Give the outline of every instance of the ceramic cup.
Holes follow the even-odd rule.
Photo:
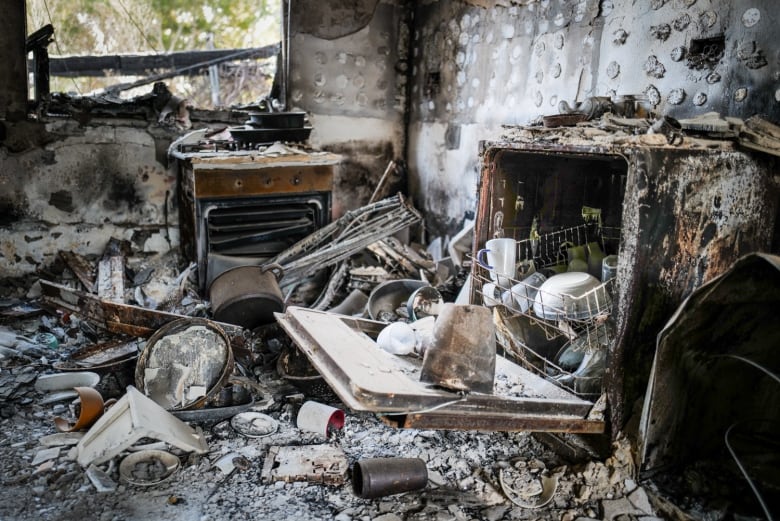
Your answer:
[[[490,282],[484,284],[482,288],[482,298],[484,306],[490,307],[502,304],[502,297],[500,289],[494,282]]]
[[[526,313],[533,303],[539,288],[548,278],[540,272],[534,272],[517,284],[512,287],[511,292],[516,305],[522,313]]]
[[[491,279],[503,288],[509,288],[512,283],[512,279],[515,275],[515,267],[517,252],[517,243],[514,239],[508,238],[500,238],[496,239],[492,239],[486,242],[486,248],[479,250],[477,254],[477,261],[480,265],[489,270]],[[482,259],[486,256],[486,260]]]
[[[310,432],[314,432],[327,437],[333,432],[343,428],[345,421],[345,413],[341,410],[318,402],[308,401],[301,406],[296,419],[296,424],[298,429]]]

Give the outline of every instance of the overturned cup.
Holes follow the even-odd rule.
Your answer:
[[[296,423],[298,429],[311,432],[317,433],[327,438],[333,432],[343,428],[345,421],[345,413],[341,410],[327,405],[312,401],[308,401],[303,404],[298,412]]]

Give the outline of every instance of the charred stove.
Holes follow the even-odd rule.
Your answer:
[[[196,131],[173,145],[171,154],[178,162],[181,242],[184,255],[198,264],[200,292],[205,292],[210,281],[224,269],[232,265],[257,264],[276,255],[294,243],[330,222],[334,170],[340,161],[340,156],[277,144],[265,147],[253,147],[244,142],[204,140],[204,131]]]
[[[620,431],[645,392],[657,336],[687,294],[727,270],[739,257],[755,251],[777,252],[778,190],[774,157],[740,150],[732,141],[688,138],[681,144],[670,145],[660,136],[616,136],[594,129],[570,129],[521,129],[504,142],[482,142],[478,203],[473,251],[471,303],[494,307],[498,344],[509,358],[575,396],[596,404],[606,399],[612,434]],[[488,240],[501,237],[516,239],[516,271],[502,280],[480,250],[488,249]],[[571,292],[566,288],[553,292],[544,284],[555,276],[570,272],[577,261],[580,281],[590,274],[597,282]],[[603,268],[605,258],[618,259],[614,279],[588,265],[588,249],[596,251],[595,261]],[[579,362],[561,359],[579,351]],[[590,356],[592,372],[583,361]],[[534,269],[542,277],[528,278]]]

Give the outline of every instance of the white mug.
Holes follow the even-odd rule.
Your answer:
[[[517,242],[511,238],[499,238],[486,241],[486,248],[478,251],[477,256],[477,262],[483,267],[489,270],[491,279],[503,288],[509,288],[512,284],[512,280],[515,276],[515,267],[517,252]],[[481,258],[486,254],[486,261]]]

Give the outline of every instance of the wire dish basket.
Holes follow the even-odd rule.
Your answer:
[[[608,245],[611,250],[619,241],[619,229],[581,225],[518,241],[518,272],[508,276],[496,273],[480,262],[472,263],[472,273],[477,297],[483,305],[493,308],[499,346],[523,366],[575,394],[588,399],[597,397],[601,392],[607,349],[613,338],[612,324],[609,320],[613,304],[614,277],[601,282],[595,275],[597,270],[600,275],[603,256],[602,245]],[[567,271],[570,267],[587,271]]]

